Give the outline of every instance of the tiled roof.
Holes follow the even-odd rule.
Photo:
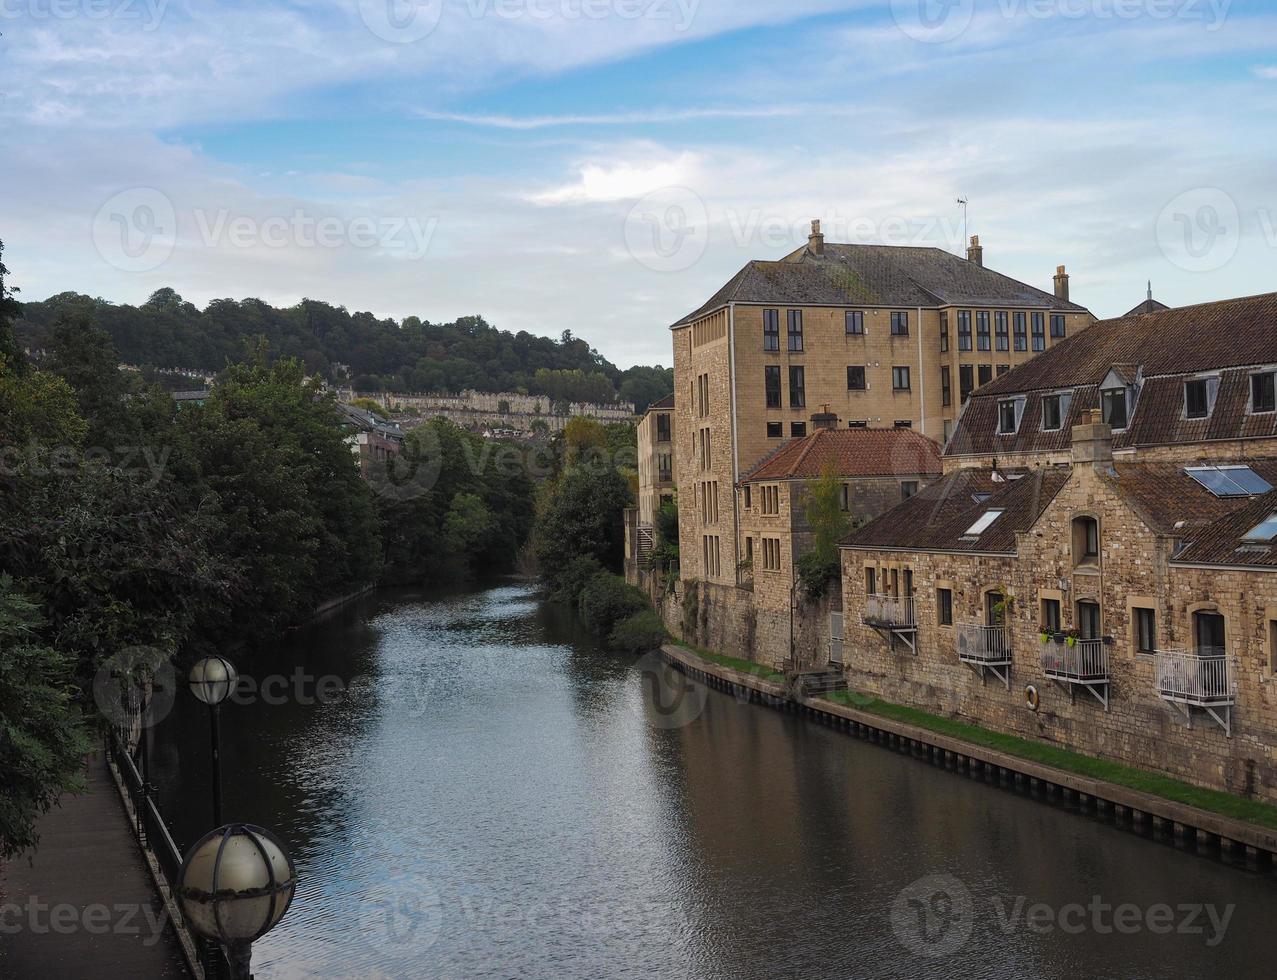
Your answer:
[[[1144,376],[1187,374],[1229,367],[1277,363],[1277,292],[1166,310],[1155,313],[1098,321],[984,386],[978,394],[988,397],[1029,391],[1100,383],[1115,364],[1142,364]]]
[[[805,437],[789,441],[767,456],[741,479],[742,483],[766,480],[817,479],[831,463],[841,477],[865,477],[902,475],[939,475],[942,469],[939,448],[935,442],[910,429],[898,428],[849,428],[845,429],[819,429]]]
[[[845,547],[878,550],[964,551],[985,553],[1014,554],[1016,533],[1028,530],[1066,483],[1070,474],[1069,468],[1039,468],[1020,475],[1019,479],[1006,479],[1010,474],[1000,474],[1001,482],[996,481],[992,470],[961,469],[930,485],[842,541]],[[1004,512],[979,536],[968,536],[965,532],[990,509],[1000,509]],[[981,501],[976,495],[990,495]]]
[[[647,411],[658,410],[666,410],[675,408],[674,394],[672,393],[656,401],[649,404]]]
[[[1117,463],[1114,475],[1107,478],[1113,487],[1132,504],[1153,531],[1187,539],[1202,534],[1202,529],[1246,506],[1254,497],[1221,498],[1216,496],[1187,474],[1183,463]],[[1235,464],[1248,466],[1272,485],[1277,488],[1277,458],[1236,460]],[[1211,465],[1234,465],[1234,461],[1212,460]]]
[[[1046,309],[1085,313],[1085,308],[940,249],[928,247],[826,243],[819,257],[804,247],[779,261],[751,261],[697,310],[673,324],[677,328],[731,302],[800,305],[934,307],[952,305]]]
[[[1246,541],[1245,536],[1258,525],[1277,513],[1277,490],[1261,496],[1245,499],[1227,515],[1208,525],[1185,535],[1185,544],[1172,560],[1180,563],[1236,565],[1262,567],[1277,567],[1277,541]]]
[[[1123,315],[1123,318],[1158,312],[1170,309],[1170,307],[1150,297]]]

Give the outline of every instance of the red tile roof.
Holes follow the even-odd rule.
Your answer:
[[[805,437],[788,442],[766,457],[742,478],[742,483],[769,480],[816,479],[831,463],[839,477],[903,476],[914,475],[939,476],[942,470],[938,444],[908,428],[849,428],[844,429],[820,429]]]

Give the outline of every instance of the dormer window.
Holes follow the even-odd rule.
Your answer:
[[[1257,542],[1271,542],[1277,535],[1277,513],[1274,513],[1249,531],[1244,537],[1244,541]]]
[[[1251,375],[1251,406],[1250,410],[1252,414],[1277,412],[1277,373],[1270,371]]]
[[[1061,429],[1061,408],[1059,395],[1051,395],[1042,397],[1042,431],[1055,431]]]
[[[1185,382],[1185,417],[1189,419],[1203,419],[1210,415],[1209,393],[1206,379],[1196,379]]]
[[[1025,402],[1025,398],[1016,398],[998,401],[998,435],[1009,435],[1017,432],[1023,411]]]
[[[1127,393],[1125,388],[1116,388],[1102,391],[1101,396],[1102,418],[1104,423],[1108,424],[1114,430],[1126,429],[1128,419],[1127,404]]]

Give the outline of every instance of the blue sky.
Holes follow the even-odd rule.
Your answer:
[[[1143,298],[1145,279],[1173,306],[1273,290],[1277,260],[1277,10],[1270,4],[1201,0],[903,0],[881,3],[791,0],[295,0],[291,3],[160,0],[0,0],[0,230],[13,280],[31,300],[69,289],[134,303],[167,284],[200,305],[223,295],[292,303],[306,295],[385,316],[442,319],[478,312],[504,328],[554,335],[570,328],[618,363],[670,363],[668,324],[703,301],[749,258],[775,258],[802,244],[810,218],[822,218],[828,239],[963,248],[958,196],[969,198],[970,231],[981,236],[988,266],[1047,289],[1056,264],[1068,265],[1074,297],[1102,317],[1119,314]]]

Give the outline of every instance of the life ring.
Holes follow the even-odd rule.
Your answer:
[[[1034,685],[1028,685],[1025,689],[1026,704],[1029,710],[1036,712],[1040,704],[1040,696],[1038,691]]]

